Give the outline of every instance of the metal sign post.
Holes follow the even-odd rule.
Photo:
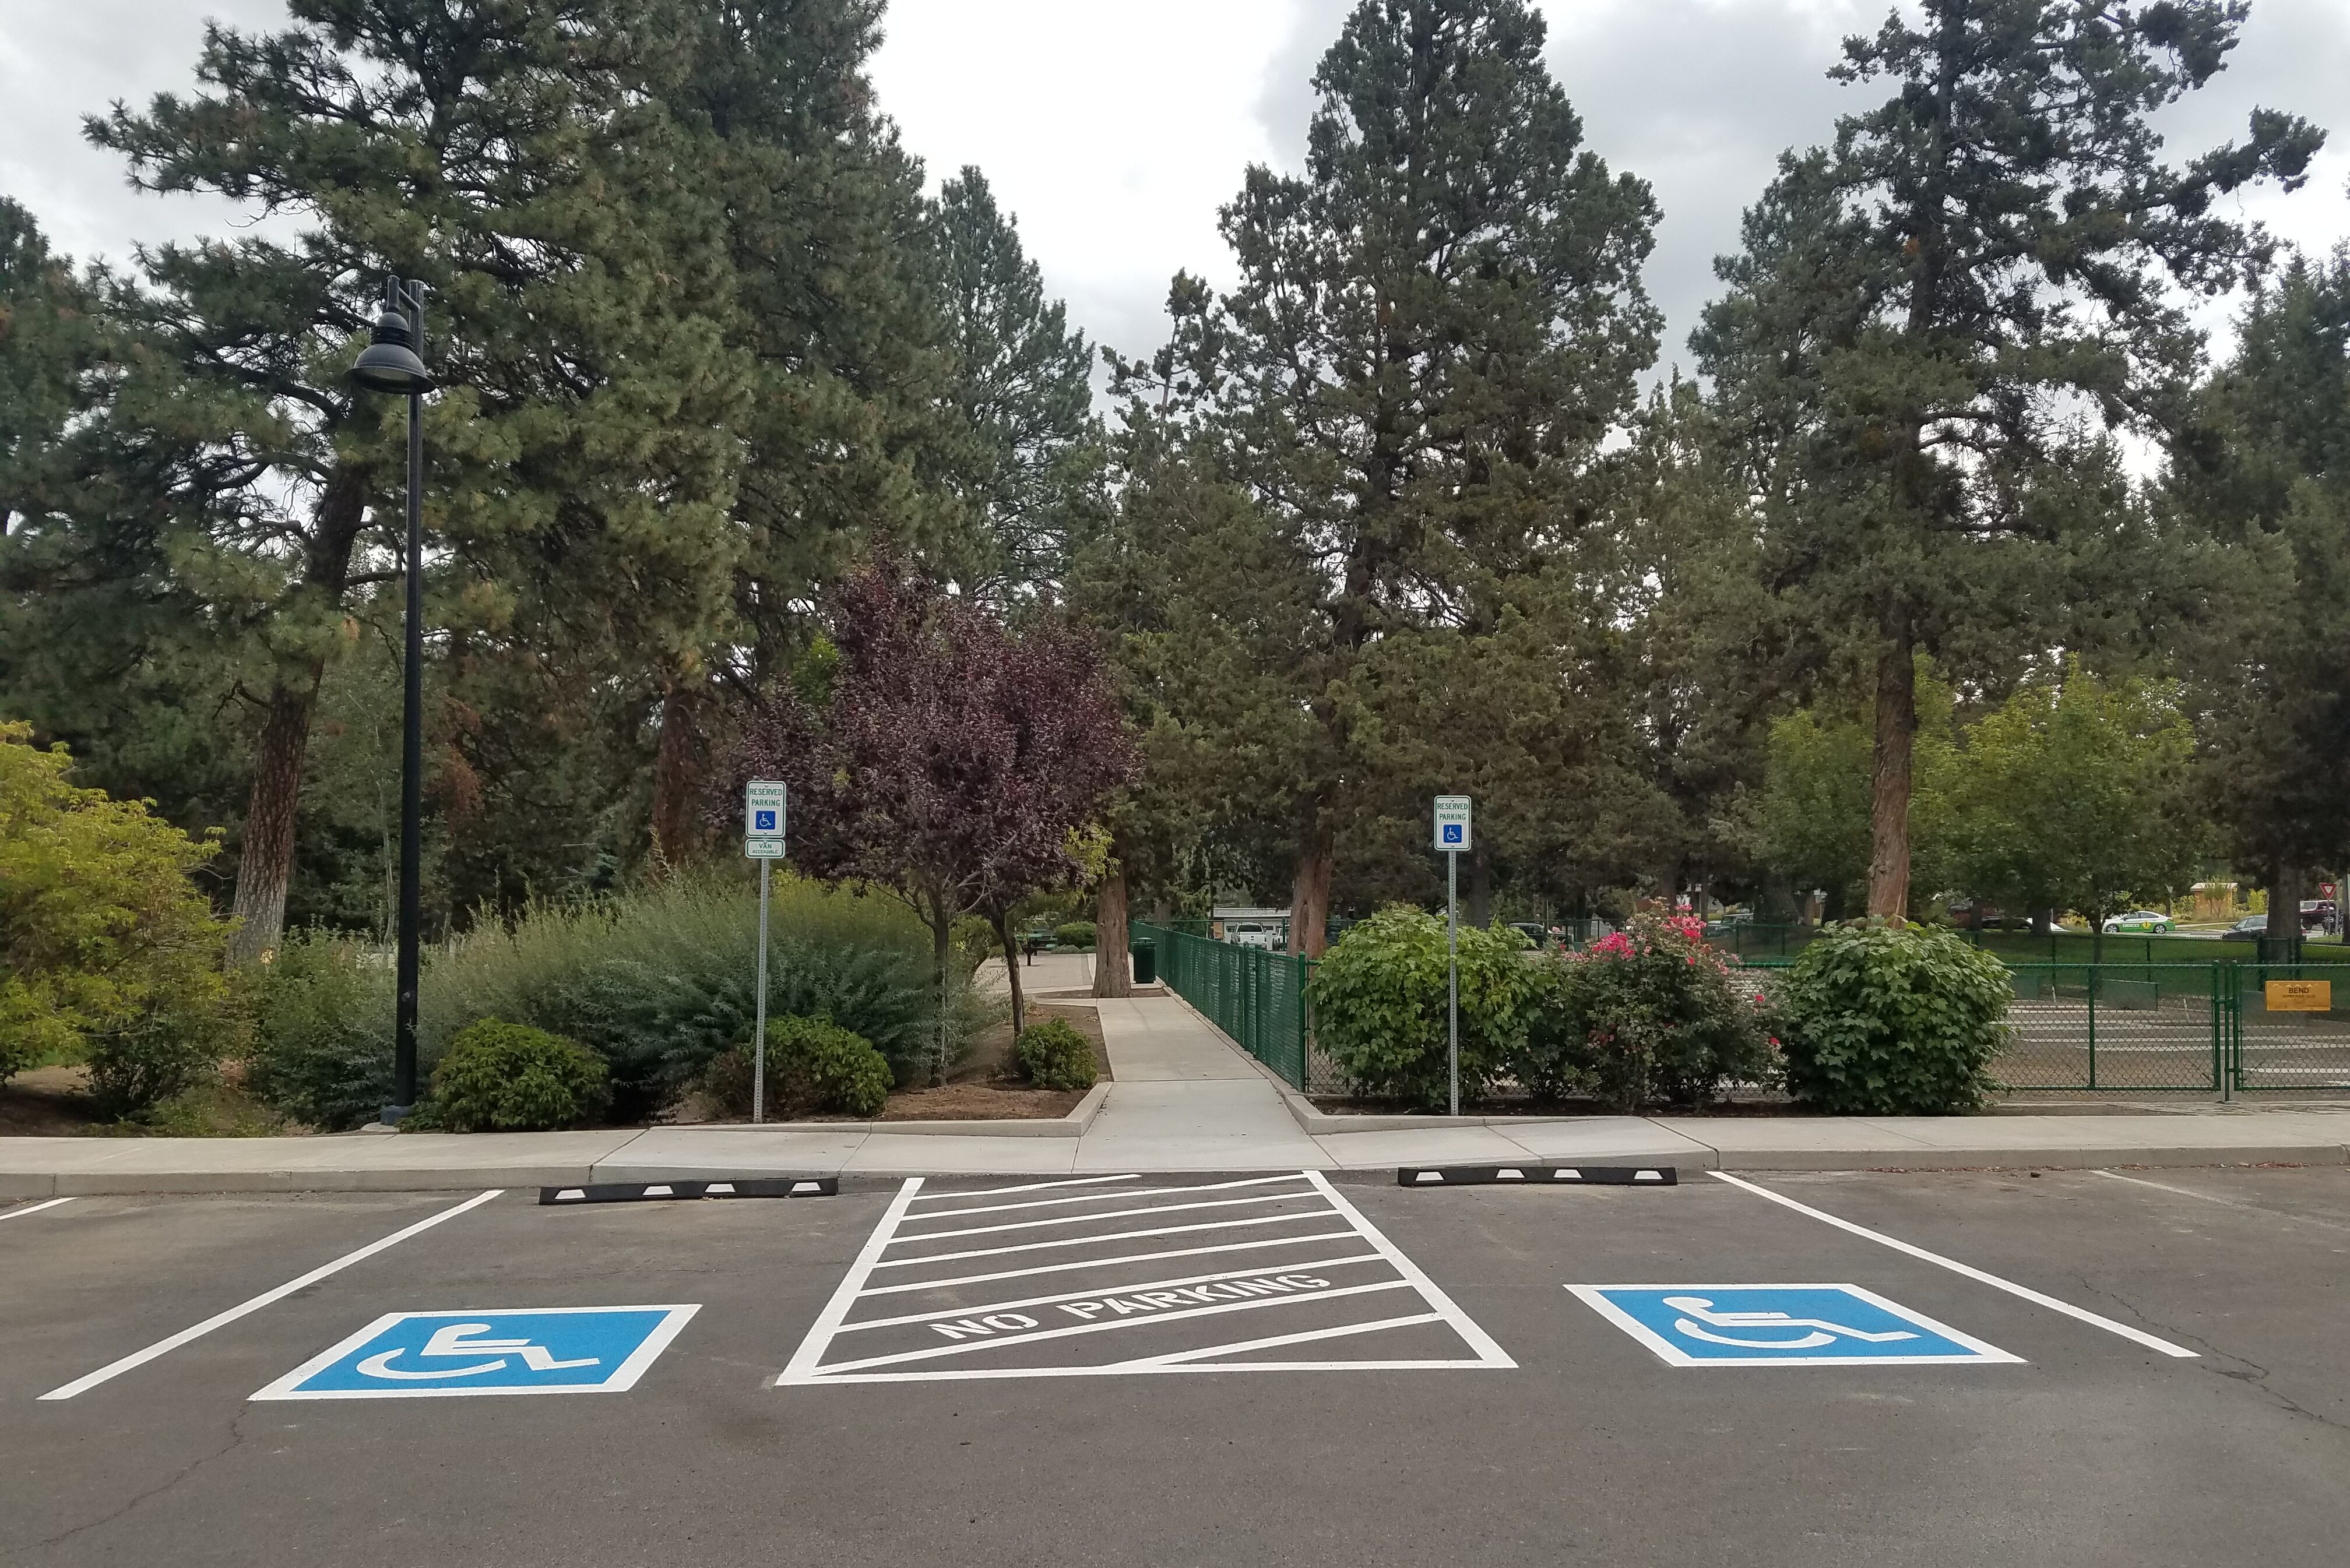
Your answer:
[[[1446,855],[1448,898],[1448,1059],[1450,1115],[1460,1115],[1457,879],[1459,856],[1471,847],[1471,801],[1468,796],[1447,795],[1435,797],[1433,814],[1435,847]]]
[[[752,1123],[763,1124],[766,1018],[768,990],[769,902],[772,863],[785,856],[787,786],[776,781],[751,781],[745,787],[745,854],[760,864],[760,878],[754,1013],[754,1044]]]

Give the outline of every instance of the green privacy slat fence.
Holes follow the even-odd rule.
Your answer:
[[[1307,1087],[1308,1023],[1305,990],[1313,966],[1310,961],[1265,950],[1211,940],[1202,936],[1139,923],[1132,928],[1136,940],[1154,942],[1159,975],[1167,984],[1244,1049],[1297,1089]]]
[[[2210,964],[2223,962],[2257,962],[2263,957],[2256,941],[2222,940],[2190,935],[2106,935],[2102,940],[2085,931],[2060,930],[2038,935],[2025,930],[1961,930],[1958,933],[1970,944],[1992,952],[2010,964]],[[1817,935],[1817,926],[1761,924],[1726,920],[1708,927],[1708,941],[1722,950],[1753,961],[1792,958]],[[2311,936],[2304,940],[2304,960],[2321,962],[2350,961],[2339,939]]]

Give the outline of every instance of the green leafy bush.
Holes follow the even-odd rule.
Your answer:
[[[1021,1033],[1014,1046],[1024,1073],[1037,1088],[1061,1090],[1091,1088],[1097,1079],[1093,1043],[1066,1021],[1052,1017],[1031,1025]]]
[[[245,1086],[255,1098],[281,1114],[326,1131],[345,1130],[376,1119],[390,1100],[393,1067],[394,971],[388,954],[371,953],[359,944],[319,934],[288,936],[268,962],[238,973],[252,1026],[245,1065]]]
[[[867,1118],[879,1114],[896,1080],[889,1063],[868,1041],[824,1019],[787,1016],[768,1021],[766,1103],[767,1114],[779,1117],[810,1114],[846,1114]],[[703,1087],[724,1114],[746,1118],[752,1109],[755,1066],[752,1046],[746,1043],[730,1047],[712,1060],[703,1077]]]
[[[432,1073],[430,1106],[421,1125],[458,1132],[553,1130],[588,1126],[599,1120],[611,1101],[608,1071],[600,1058],[578,1044],[535,1028],[485,1018],[459,1033]]]
[[[1395,905],[1349,928],[1318,964],[1308,991],[1317,1041],[1359,1092],[1440,1108],[1447,1101],[1447,953],[1445,923],[1419,909]],[[1460,931],[1461,1084],[1464,1098],[1484,1095],[1515,1048],[1534,979],[1521,934],[1498,925]]]
[[[740,877],[715,871],[671,877],[655,886],[582,906],[533,905],[509,925],[493,925],[428,956],[421,1001],[421,1037],[428,1062],[458,1030],[484,1015],[517,1020],[577,1040],[602,1056],[611,1072],[616,1120],[642,1120],[702,1078],[715,1057],[751,1036],[755,1012],[756,896]],[[780,874],[775,879],[771,910],[770,1014],[828,1019],[871,1044],[902,1079],[926,1071],[935,1048],[937,1011],[929,931],[901,905]],[[991,1015],[990,1003],[958,978],[948,998],[950,1040],[960,1053]]]
[[[1536,990],[1523,1041],[1510,1065],[1520,1085],[1540,1099],[1588,1096],[1625,1114],[1665,1104],[1704,1105],[1731,1083],[1769,1083],[1776,1069],[1762,994],[1703,940],[1700,921],[1643,916],[1586,951],[1558,955],[1536,966]]]
[[[119,801],[68,782],[72,761],[63,748],[37,750],[25,723],[0,722],[0,1082],[41,1060],[91,1060],[95,1090],[104,1108],[116,1115],[134,1113],[190,1086],[209,1073],[227,1038],[227,992],[222,963],[229,927],[216,919],[191,876],[217,852],[217,844],[194,840],[135,801]]]
[[[1988,1069],[2008,1040],[2007,1010],[2014,993],[2010,973],[1996,957],[1975,949],[1953,933],[1871,919],[1826,928],[1803,950],[1776,988],[1788,1087],[1801,1102],[1835,1115],[1945,1115],[1977,1110],[1993,1085]]]
[[[1054,941],[1056,948],[1067,950],[1089,950],[1095,946],[1097,938],[1096,923],[1089,921],[1071,921],[1060,925],[1054,930]]]

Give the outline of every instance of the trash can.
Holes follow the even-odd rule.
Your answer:
[[[1149,939],[1139,939],[1130,942],[1129,950],[1132,961],[1132,980],[1136,985],[1156,984],[1156,963],[1155,942]]]

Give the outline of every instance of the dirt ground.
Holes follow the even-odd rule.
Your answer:
[[[1051,1091],[1030,1088],[1022,1081],[1009,1020],[982,1034],[972,1055],[942,1088],[906,1088],[891,1094],[879,1120],[1048,1118],[1066,1116],[1085,1097],[1085,1091]],[[1112,1077],[1096,1008],[1033,1001],[1027,1006],[1031,1023],[1053,1017],[1066,1022],[1092,1044],[1098,1082]]]
[[[0,1137],[70,1136],[87,1131],[96,1120],[82,1096],[87,1085],[87,1070],[79,1066],[45,1066],[20,1073],[0,1086]]]

